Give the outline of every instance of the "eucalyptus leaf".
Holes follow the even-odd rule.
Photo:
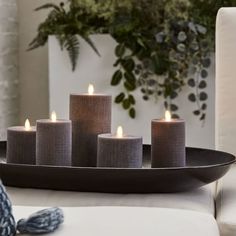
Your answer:
[[[130,99],[125,99],[124,101],[123,99],[122,105],[125,110],[129,109],[131,105],[130,101],[128,100]]]
[[[188,80],[188,85],[191,87],[195,87],[196,85],[195,80],[192,78]]]
[[[208,73],[204,68],[201,72],[201,76],[202,78],[206,78],[208,75]]]
[[[207,87],[207,85],[206,81],[202,80],[202,82],[201,80],[198,87],[201,89],[203,89]]]
[[[129,112],[129,116],[133,119],[135,119],[136,115],[136,110],[134,108],[130,108]]]
[[[199,95],[199,99],[202,101],[206,101],[208,97],[208,96],[205,92],[201,92]]]
[[[124,100],[125,96],[125,94],[124,93],[120,93],[120,94],[116,96],[115,101],[115,103],[120,103]]]
[[[111,84],[112,86],[116,86],[121,82],[122,78],[122,72],[119,70],[117,70],[114,74],[112,78]]]
[[[191,95],[190,93],[188,97],[189,101],[194,102],[196,102],[196,98],[195,94],[191,93]]]

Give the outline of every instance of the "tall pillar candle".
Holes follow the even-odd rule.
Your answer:
[[[10,127],[7,131],[7,163],[22,164],[27,164],[34,165],[36,162],[36,157],[35,153],[36,145],[36,131],[35,127],[31,127],[28,119],[27,119],[24,127],[22,126]]]
[[[105,167],[126,168],[142,168],[142,137],[138,137],[129,135],[123,135],[122,127],[119,127],[116,135],[110,134],[102,134],[98,136],[98,148],[97,161],[98,167]]]
[[[185,166],[186,162],[185,145],[185,122],[180,119],[171,119],[170,113],[167,110],[165,119],[160,119],[152,120],[152,149],[151,153],[152,157],[152,168],[171,167],[181,167]]]
[[[36,164],[39,165],[67,166],[71,166],[71,160],[72,138],[72,126],[70,120],[62,120],[56,119],[56,114],[52,113],[51,119],[43,120],[38,120],[37,123],[36,147]]]
[[[84,94],[80,95],[74,94],[70,95],[70,118],[72,121],[72,166],[78,166],[85,167],[87,166],[92,167],[96,167],[97,163],[97,135],[104,133],[111,133],[111,96],[99,94],[94,94],[93,91],[94,90],[92,85],[90,84],[88,94]]]

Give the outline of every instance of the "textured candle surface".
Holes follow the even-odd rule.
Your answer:
[[[142,166],[142,137],[126,136],[119,138],[111,134],[103,134],[98,136],[98,156],[97,154],[98,167],[105,167],[128,168],[141,168]]]
[[[153,120],[152,123],[152,168],[171,167],[181,167],[185,166],[186,161],[185,146],[185,122],[182,120],[176,120],[174,119],[168,122],[164,120]]]
[[[31,129],[27,131],[24,127],[19,126],[17,127],[12,127],[8,128],[7,133],[7,163],[24,164],[29,164],[34,165],[36,162],[36,131],[35,127],[31,127]]]
[[[71,160],[72,138],[72,128],[71,121],[65,120],[57,120],[55,123],[50,120],[38,120],[37,123],[36,147],[36,165],[43,165],[66,166],[71,166]]]
[[[72,165],[86,167],[86,166],[95,167],[97,166],[97,135],[104,133],[111,133],[111,96],[101,95],[70,95],[70,118],[72,121],[72,144]]]

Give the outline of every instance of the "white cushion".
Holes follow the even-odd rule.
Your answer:
[[[219,236],[217,224],[213,216],[208,214],[185,210],[164,209],[160,208],[112,207],[76,207],[72,208],[63,208],[65,215],[65,222],[54,235],[60,236],[76,235],[87,236],[129,236],[133,235],[138,236],[145,236],[143,235],[154,236],[160,235],[167,236],[174,236],[172,235],[181,236],[198,236],[202,235],[213,236]],[[17,219],[24,218],[30,214],[40,209],[35,207],[20,207],[18,206],[13,208],[14,209],[14,213]]]
[[[234,166],[224,178],[220,181],[219,180],[218,188],[218,192],[216,200],[217,219],[222,236],[235,236],[236,234],[236,181],[236,166]]]
[[[236,154],[236,107],[235,109],[236,94],[235,89],[236,91],[236,8],[221,8],[218,13],[216,25],[216,148],[222,150]]]
[[[158,207],[173,208],[186,209],[209,213],[214,215],[214,197],[215,183],[196,190],[188,192],[171,194],[111,194],[101,193],[73,192],[69,192],[46,190],[27,189],[13,188],[7,187],[7,190],[14,205],[41,206],[52,206],[52,205],[69,207],[74,206],[128,206],[151,207]]]

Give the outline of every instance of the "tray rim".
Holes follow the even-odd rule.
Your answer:
[[[97,170],[95,171],[104,170],[109,170],[130,171],[143,171],[172,170],[185,170],[204,169],[213,168],[231,165],[235,163],[236,163],[236,157],[232,154],[227,152],[210,149],[199,148],[191,147],[186,147],[186,150],[205,151],[226,155],[232,159],[232,160],[226,162],[218,163],[220,164],[202,165],[193,166],[175,167],[171,167],[151,168],[129,168],[101,167],[85,167],[67,166],[63,166],[43,165],[35,165],[11,163],[4,162],[0,162],[0,165],[12,166],[21,168],[20,167],[41,168],[62,169],[84,170]],[[144,144],[143,147],[149,148],[152,146],[148,144]],[[0,144],[5,143],[7,142],[0,142]]]

